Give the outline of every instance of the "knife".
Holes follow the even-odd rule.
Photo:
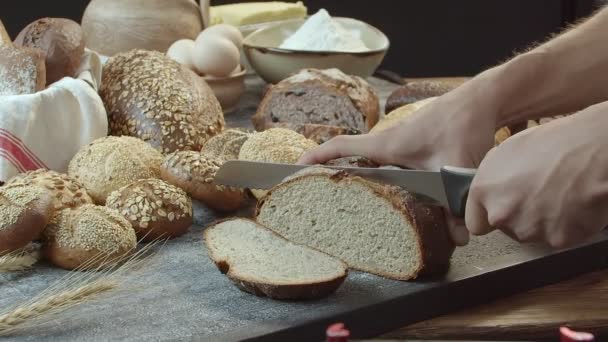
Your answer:
[[[447,208],[457,217],[464,218],[465,209],[470,185],[477,169],[460,168],[448,166],[442,167],[440,171],[428,171],[391,168],[368,168],[333,166],[321,166],[325,168],[343,170],[351,175],[399,186],[410,192]],[[254,189],[269,189],[280,183],[287,177],[303,169],[310,167],[310,165],[302,165],[284,164],[236,160],[232,160],[224,163],[217,172],[214,181],[217,184],[234,187]]]

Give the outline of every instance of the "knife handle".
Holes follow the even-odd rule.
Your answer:
[[[476,169],[455,167],[451,166],[445,166],[441,168],[441,175],[451,213],[455,216],[461,218],[465,217],[466,204],[471,183],[476,173]]]

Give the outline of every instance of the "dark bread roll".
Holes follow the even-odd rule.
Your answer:
[[[106,206],[117,210],[129,221],[135,230],[137,237],[143,241],[151,241],[163,238],[171,239],[182,235],[187,232],[193,222],[192,213],[192,204],[191,200],[184,191],[159,179],[141,179],[111,193],[106,202]]]
[[[161,178],[169,183],[174,185],[184,190],[193,198],[202,202],[210,208],[220,211],[232,211],[237,209],[244,205],[248,198],[247,192],[243,189],[233,188],[215,184],[214,177],[224,161],[193,151],[179,151],[167,155],[161,166]]]
[[[52,218],[54,213],[53,200],[50,194],[41,188],[33,188],[24,186],[0,187],[0,255],[14,251],[22,248],[32,241],[38,238]]]
[[[85,44],[82,30],[79,24],[69,19],[59,18],[42,18],[31,23],[27,26],[19,33],[14,42],[16,46],[35,48],[42,50],[45,54],[46,70],[46,83],[50,84],[64,77],[74,77],[80,65],[81,59],[84,52]]]
[[[137,137],[149,143],[155,148],[164,153],[168,153],[178,150],[192,150],[199,151],[209,138],[223,131],[225,123],[220,104],[211,89],[200,76],[171,59],[164,54],[156,51],[132,50],[132,51],[115,55],[109,59],[104,67],[100,94],[107,109],[109,121],[109,134],[114,135],[125,135]]]
[[[456,88],[458,85],[450,82],[434,81],[428,80],[430,81],[415,81],[401,86],[392,92],[387,99],[385,106],[385,113],[389,113],[398,108],[427,98],[440,96]]]
[[[324,125],[366,132],[374,126],[379,119],[379,101],[375,90],[362,78],[345,74],[337,69],[305,69],[273,86],[268,87],[252,121],[256,130],[261,131],[275,127],[283,127],[291,125]]]
[[[14,47],[8,44],[0,45],[0,96],[17,95],[32,94],[44,89],[46,84],[46,71],[44,54],[40,49],[22,48]]]
[[[114,209],[103,206],[98,206],[87,204],[76,208],[61,210],[55,217],[44,232],[45,239],[42,250],[45,257],[54,265],[70,270],[78,269],[85,270],[94,270],[100,267],[112,266],[128,255],[136,248],[137,242],[136,236],[131,224]]]

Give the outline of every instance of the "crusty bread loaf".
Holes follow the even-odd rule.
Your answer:
[[[210,208],[220,211],[232,211],[237,209],[244,205],[248,198],[246,191],[242,189],[228,187],[214,183],[215,176],[223,161],[219,159],[204,155],[199,152],[191,151],[182,151],[178,152],[174,152],[166,156],[161,166],[161,178],[169,183],[174,185],[184,190],[193,198],[202,202]]]
[[[306,152],[318,146],[318,144],[293,131],[282,128],[272,128],[265,131],[257,133],[248,139],[243,145],[239,154],[239,160],[243,160],[289,164],[296,163],[301,156]],[[251,191],[258,200],[263,197],[267,191],[263,190],[252,189]]]
[[[59,173],[53,170],[40,169],[19,174],[7,181],[5,187],[18,186],[33,186],[40,187],[49,191],[53,199],[54,209],[57,211],[67,208],[73,208],[85,204],[92,204],[93,201],[86,191],[84,187],[80,182],[66,174]]]
[[[213,137],[206,142],[201,150],[202,154],[225,161],[238,159],[238,155],[242,146],[246,140],[253,135],[253,133],[240,129],[228,129],[223,132]]]
[[[160,178],[160,165],[163,159],[162,154],[140,139],[126,136],[119,137],[109,136],[100,138],[81,148],[68,164],[68,174],[82,183],[96,204],[104,205],[108,195],[112,192],[139,179],[154,178]]]
[[[59,80],[64,77],[74,77],[80,65],[81,59],[84,52],[85,44],[82,30],[79,24],[72,20],[63,18],[43,18],[35,21],[26,26],[17,36],[14,42],[16,46],[41,49],[45,54],[46,72],[46,83],[50,84]]]
[[[12,41],[4,25],[0,19],[0,46],[6,45],[10,46],[12,45]]]
[[[282,125],[305,125],[309,124],[331,126],[366,132],[378,122],[380,109],[378,97],[374,89],[362,78],[345,74],[337,69],[304,69],[298,73],[268,88],[252,120],[256,130],[261,131]],[[308,131],[300,127],[299,132],[304,133]]]
[[[330,170],[326,168],[312,167],[303,170],[272,189],[259,203],[256,217],[259,222],[292,242],[309,246],[345,261],[351,268],[398,280],[414,279],[420,275],[446,271],[455,246],[450,238],[442,208],[421,204],[410,194],[398,187],[372,182],[359,177],[349,176],[343,171]]]
[[[290,129],[313,141],[320,145],[339,135],[358,135],[364,132],[354,128],[342,127],[319,124],[296,124],[285,122],[275,123],[274,127]]]
[[[54,213],[53,202],[49,193],[40,188],[33,188],[22,186],[0,187],[0,255],[17,250],[24,247],[33,240],[38,238],[51,219]]]
[[[131,223],[139,239],[143,241],[150,241],[167,238],[171,239],[182,235],[187,232],[193,222],[192,213],[192,204],[191,200],[184,191],[159,179],[150,178],[138,180],[111,193],[106,202],[106,206],[117,210]]]
[[[420,81],[414,81],[401,86],[392,92],[387,99],[385,106],[385,113],[389,113],[400,107],[432,97],[438,97],[445,94],[454,89],[459,85],[459,83],[430,80],[424,80]]]
[[[298,300],[318,298],[326,296],[336,291],[344,281],[347,276],[347,266],[341,261],[319,251],[300,245],[288,241],[255,222],[247,219],[236,218],[217,223],[207,228],[204,232],[204,240],[209,256],[216,264],[221,272],[227,275],[234,283],[241,290],[262,296],[283,300]]]
[[[104,66],[100,94],[105,104],[108,114],[110,134],[135,136],[149,143],[163,153],[168,153],[179,150],[192,150],[199,151],[209,138],[223,131],[225,123],[220,104],[212,91],[202,78],[160,52],[139,50],[132,51],[112,56]]]
[[[44,55],[42,51],[37,49],[23,48],[18,48],[7,44],[5,45],[0,45],[0,96],[7,95],[17,95],[32,94],[44,89],[46,82],[46,72]]]
[[[44,232],[44,241],[42,252],[49,261],[55,265],[69,270],[78,269],[84,270],[113,265],[134,250],[137,244],[136,235],[130,223],[115,210],[104,206],[98,206],[87,204],[73,209],[64,209],[58,213]]]

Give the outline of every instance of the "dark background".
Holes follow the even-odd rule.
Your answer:
[[[311,14],[323,6],[332,16],[346,16],[363,20],[381,29],[391,39],[391,48],[381,68],[388,69],[409,77],[456,76],[469,76],[509,58],[516,51],[524,49],[534,42],[543,41],[571,23],[589,15],[605,1],[597,0],[366,0],[304,0]],[[13,38],[29,22],[44,16],[70,18],[79,22],[89,0],[0,0],[0,18]],[[211,0],[212,5],[236,2],[228,0]]]

